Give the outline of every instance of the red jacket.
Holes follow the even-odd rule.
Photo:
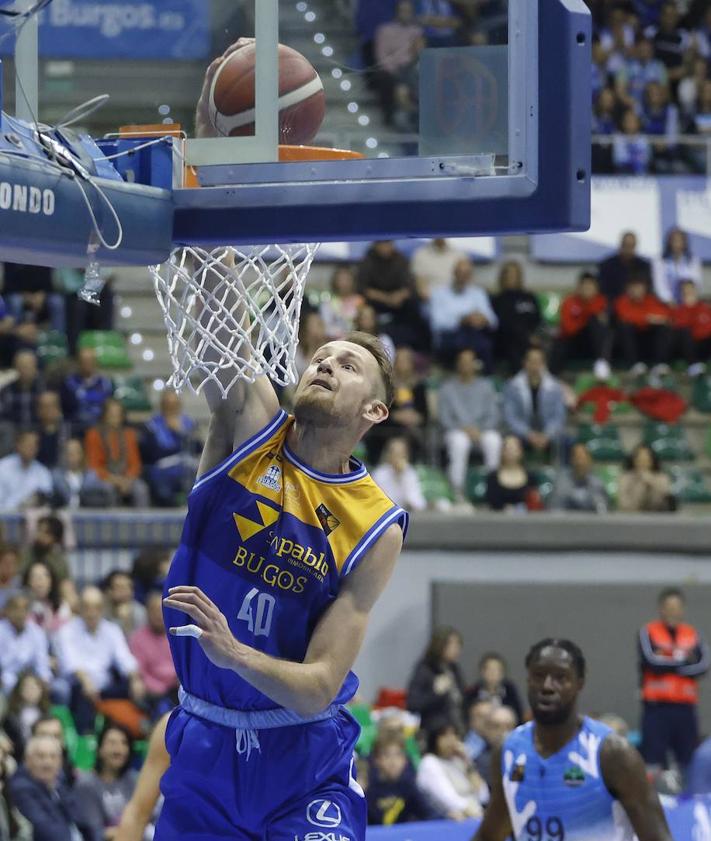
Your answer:
[[[640,632],[640,650],[642,673],[642,696],[644,701],[684,704],[696,704],[698,700],[698,691],[697,680],[708,670],[708,653],[706,647],[693,626],[682,623],[672,630],[660,620],[649,622]]]
[[[587,326],[590,319],[606,311],[607,307],[607,298],[600,293],[590,300],[584,300],[579,294],[572,294],[563,301],[561,309],[561,336],[566,337],[574,336]]]
[[[615,307],[617,316],[620,321],[634,326],[640,329],[644,329],[650,327],[649,316],[664,316],[670,319],[671,311],[669,307],[652,294],[648,294],[640,301],[633,300],[625,294],[616,300]]]
[[[673,314],[673,326],[677,328],[684,328],[690,331],[694,341],[702,341],[711,337],[711,305],[700,301],[692,306],[681,305],[675,308]]]

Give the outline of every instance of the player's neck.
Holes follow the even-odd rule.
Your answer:
[[[535,723],[534,732],[534,741],[536,749],[541,756],[547,758],[558,752],[569,742],[573,739],[581,727],[582,720],[577,712],[566,721],[560,724],[552,725]]]
[[[319,427],[314,427],[296,420],[289,430],[287,437],[288,446],[297,458],[313,469],[325,474],[344,474],[350,472],[350,461],[353,449],[357,441],[344,443],[342,428],[334,429]]]

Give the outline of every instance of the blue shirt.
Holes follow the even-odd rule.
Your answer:
[[[498,324],[498,320],[494,312],[487,292],[479,287],[472,285],[468,285],[460,292],[451,287],[441,287],[433,290],[430,303],[430,319],[432,330],[436,333],[451,331],[458,329],[463,318],[474,313],[479,313],[485,316],[491,329],[496,328]]]

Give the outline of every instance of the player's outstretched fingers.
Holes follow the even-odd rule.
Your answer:
[[[174,596],[169,596],[163,600],[163,604],[167,607],[186,613],[193,620],[203,626],[207,626],[213,621],[196,601],[195,596],[191,594],[177,594]]]
[[[198,626],[193,624],[183,626],[173,627],[169,628],[169,633],[175,636],[186,637],[192,637],[196,639],[200,639],[204,633],[203,629]]]
[[[187,601],[189,601],[202,609],[206,615],[216,618],[220,613],[218,608],[200,588],[188,585],[180,585],[175,587],[170,588],[168,597],[171,598],[177,596],[185,597]]]

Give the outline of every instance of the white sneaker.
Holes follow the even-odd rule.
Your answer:
[[[688,377],[695,378],[704,375],[706,372],[706,367],[704,363],[698,362],[690,365],[687,370]]]
[[[605,381],[609,379],[611,375],[611,371],[609,363],[604,359],[597,359],[594,365],[593,372],[596,379],[601,381]]]
[[[670,366],[664,363],[661,363],[654,366],[651,371],[652,376],[659,377],[667,376],[670,372]]]
[[[646,374],[648,370],[647,365],[643,362],[639,362],[632,366],[629,372],[632,377],[640,377]]]

